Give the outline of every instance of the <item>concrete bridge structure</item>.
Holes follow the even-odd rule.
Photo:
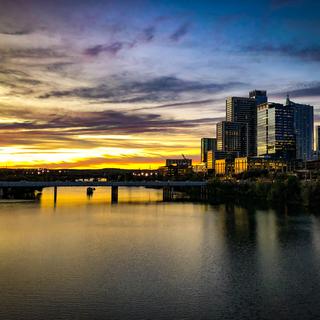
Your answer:
[[[118,202],[118,193],[119,187],[136,187],[159,188],[163,188],[164,200],[168,200],[172,198],[172,195],[174,188],[185,188],[196,187],[205,188],[207,184],[207,181],[122,181],[110,182],[88,181],[0,181],[0,195],[4,189],[11,188],[13,189],[18,188],[32,189],[36,190],[48,187],[54,187],[54,203],[57,199],[58,187],[111,187],[111,201],[114,203]]]

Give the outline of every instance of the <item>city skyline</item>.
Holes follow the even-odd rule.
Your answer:
[[[199,163],[200,157],[200,137],[215,137],[215,124],[225,120],[225,101],[228,96],[243,96],[254,89],[267,90],[270,101],[285,104],[287,92],[295,102],[314,106],[315,125],[319,125],[320,92],[319,65],[320,58],[318,4],[311,1],[245,1],[240,4],[235,1],[223,2],[202,1],[198,4],[180,1],[167,2],[135,1],[121,1],[117,4],[111,1],[68,1],[14,1],[0,0],[0,102],[0,167],[97,168],[109,167],[130,168],[155,168],[164,163],[164,159],[181,157],[181,153]]]

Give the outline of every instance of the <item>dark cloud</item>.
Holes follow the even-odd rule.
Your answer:
[[[183,109],[190,107],[190,108],[194,108],[198,106],[198,107],[202,105],[210,104],[217,101],[221,101],[217,99],[205,99],[207,100],[202,100],[190,101],[173,103],[158,105],[156,106],[144,107],[133,109],[136,111],[148,110],[157,109],[163,109],[172,108],[183,107]]]
[[[318,45],[305,47],[301,47],[297,44],[283,45],[278,45],[268,44],[264,45],[254,44],[245,48],[244,47],[244,51],[266,54],[273,54],[293,57],[294,58],[298,58],[302,60],[312,61],[319,62],[320,60],[320,46]]]
[[[60,134],[64,137],[71,135],[89,133],[103,134],[112,133],[131,134],[151,132],[173,132],[208,124],[214,123],[218,120],[214,118],[203,118],[188,120],[165,119],[159,114],[152,113],[146,114],[141,114],[108,110],[98,111],[69,112],[61,111],[58,113],[45,114],[45,113],[22,110],[7,109],[0,112],[0,115],[4,115],[7,117],[15,117],[19,115],[21,119],[20,122],[4,123],[0,123],[0,130],[16,130],[43,130],[48,131],[56,129],[64,129],[61,133],[52,131],[52,135],[56,134]]]
[[[155,36],[155,28],[156,27],[153,26],[149,27],[143,30],[143,35],[142,40],[147,41],[145,42],[149,42],[153,40]]]
[[[115,42],[110,44],[104,45],[98,45],[91,47],[88,48],[84,51],[85,55],[92,56],[97,56],[102,53],[107,53],[114,56],[123,48],[124,44],[125,43],[119,42]]]
[[[1,30],[0,28],[0,34],[7,35],[19,36],[31,34],[32,32],[33,31],[28,29],[14,30],[7,31],[5,30]]]
[[[9,88],[14,89],[18,92],[23,93],[28,93],[30,91],[30,87],[32,87],[41,83],[42,82],[38,80],[33,78],[28,74],[19,70],[2,68],[0,66],[0,84]]]
[[[320,95],[320,82],[317,82],[307,86],[306,85],[302,87],[284,92],[281,92],[282,95],[288,94],[292,97],[314,97],[312,96],[319,97]]]
[[[173,41],[177,42],[189,32],[191,25],[189,22],[187,22],[183,24],[176,30],[170,35],[170,39]]]
[[[302,2],[302,0],[271,0],[271,7],[277,9],[285,7],[295,6],[301,4]]]
[[[0,56],[2,56],[5,58],[32,58],[36,59],[55,58],[63,58],[67,57],[65,53],[58,49],[50,48],[32,48],[14,49],[10,48],[8,49],[4,48],[6,49],[0,49]]]
[[[56,62],[58,63],[47,64],[46,67],[47,70],[53,72],[58,72],[62,71],[67,67],[75,64],[73,63],[75,62]]]
[[[137,35],[134,39],[135,40],[125,42],[123,41],[116,41],[111,43],[95,45],[96,46],[89,47],[84,50],[84,54],[88,56],[95,57],[101,54],[102,53],[106,53],[115,56],[120,50],[125,49],[130,49],[142,43],[146,43],[150,42],[154,39],[155,33],[155,28],[154,26],[150,26],[150,27],[143,29],[142,32]]]
[[[160,101],[175,100],[178,94],[186,92],[202,92],[214,94],[231,88],[242,86],[244,84],[240,82],[212,83],[208,83],[199,81],[193,81],[180,79],[173,76],[164,76],[145,81],[133,81],[131,82],[125,81],[117,86],[113,87],[106,84],[99,85],[95,87],[86,87],[76,88],[72,90],[52,91],[42,95],[39,97],[44,99],[52,97],[78,97],[88,99],[103,99],[107,102],[120,103],[120,102],[133,103],[145,101]]]

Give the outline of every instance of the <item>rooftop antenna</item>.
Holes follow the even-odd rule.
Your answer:
[[[291,101],[290,100],[289,93],[287,93],[286,105],[290,105]]]

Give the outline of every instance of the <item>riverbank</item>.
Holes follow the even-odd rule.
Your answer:
[[[320,180],[306,181],[300,181],[296,176],[280,177],[274,181],[266,180],[258,180],[254,181],[246,180],[222,180],[217,178],[210,180],[205,191],[198,188],[194,188],[187,191],[191,201],[203,201],[216,204],[228,203],[232,203],[244,205],[249,204],[254,204],[261,205],[265,207],[296,206],[305,207],[314,211],[320,206]]]

